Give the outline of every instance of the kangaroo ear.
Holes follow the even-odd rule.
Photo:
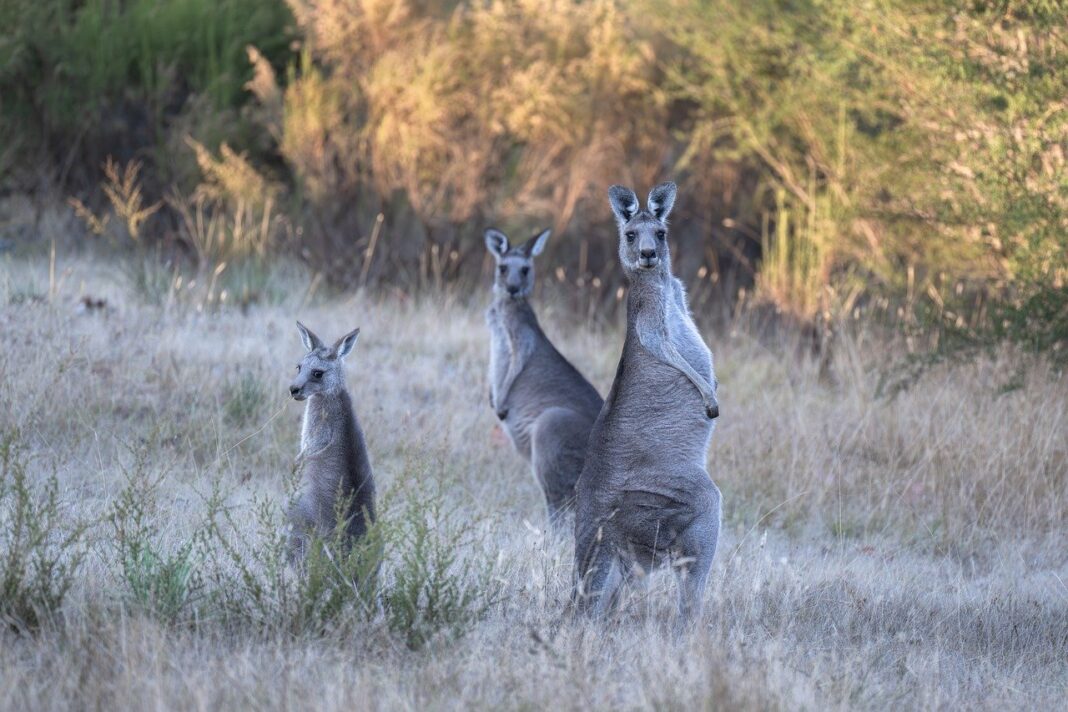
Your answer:
[[[312,351],[323,346],[322,342],[317,336],[297,320],[297,325],[301,338],[303,344],[308,351]]]
[[[659,184],[650,191],[647,202],[647,207],[658,219],[662,221],[666,220],[667,216],[671,211],[676,198],[677,188],[675,183],[670,181]]]
[[[509,249],[510,245],[507,236],[502,232],[494,228],[488,228],[485,232],[484,237],[487,249],[498,258],[503,256]]]
[[[538,235],[532,238],[525,243],[524,248],[525,253],[530,257],[537,256],[541,254],[551,234],[551,230],[547,229]]]
[[[637,197],[633,190],[619,185],[614,185],[609,188],[609,201],[613,212],[618,222],[621,227],[627,223],[639,210],[639,205]]]
[[[335,343],[334,348],[337,354],[338,358],[343,359],[351,352],[355,345],[360,332],[359,328],[353,329],[353,331],[342,337]]]

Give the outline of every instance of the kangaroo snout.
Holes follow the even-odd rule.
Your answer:
[[[292,397],[298,400],[302,400],[301,393],[302,387],[296,385],[292,385],[289,387],[289,391]]]
[[[656,243],[652,238],[643,235],[640,239],[638,244],[639,266],[643,268],[651,268],[656,266],[659,260]]]
[[[519,293],[520,289],[520,285],[508,285],[507,290],[510,295],[515,295]]]
[[[707,414],[710,419],[715,419],[719,417],[719,408],[718,404],[714,404],[707,409]]]
[[[655,267],[659,261],[655,248],[642,248],[639,253],[639,266],[647,269]]]

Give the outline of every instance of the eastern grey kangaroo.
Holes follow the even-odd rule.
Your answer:
[[[557,350],[545,335],[528,300],[534,283],[533,258],[541,253],[550,234],[548,229],[517,247],[510,247],[508,238],[498,230],[488,229],[485,234],[487,248],[496,260],[493,301],[486,314],[491,336],[489,376],[490,384],[490,403],[518,452],[531,463],[535,477],[543,490],[551,523],[559,523],[562,514],[573,506],[575,483],[583,466],[588,435],[602,405],[602,399],[595,389]]]
[[[353,543],[366,533],[368,524],[375,520],[375,494],[373,477],[363,434],[356,417],[344,377],[344,358],[352,351],[360,330],[355,329],[328,348],[313,332],[296,322],[307,353],[296,367],[297,373],[290,387],[292,398],[306,403],[301,436],[301,448],[296,461],[303,475],[301,495],[288,512],[291,529],[289,543],[291,560],[298,563],[306,556],[311,536],[330,540],[338,525],[338,514],[342,513],[344,531],[348,544]]]
[[[691,317],[682,284],[671,272],[667,222],[677,192],[674,183],[664,183],[651,190],[645,211],[632,190],[612,185],[608,195],[619,228],[619,254],[629,285],[626,340],[613,384],[591,433],[584,467],[577,488],[574,604],[581,610],[603,614],[613,607],[619,584],[638,570],[644,571],[670,560],[679,573],[679,625],[698,616],[720,529],[720,493],[706,471],[706,458],[714,420],[719,414],[712,358]]]

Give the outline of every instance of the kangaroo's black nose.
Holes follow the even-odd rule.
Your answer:
[[[509,285],[507,288],[508,293],[513,295],[519,292],[519,286],[515,285]]]
[[[708,415],[710,419],[715,419],[719,417],[719,409],[718,404],[711,406],[708,410]]]
[[[656,248],[642,248],[640,251],[641,258],[648,260],[656,257]]]
[[[290,391],[291,395],[295,395],[299,393],[301,389],[299,388],[301,387],[294,386],[290,386]]]

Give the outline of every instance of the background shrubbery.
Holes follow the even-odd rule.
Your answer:
[[[0,20],[9,31],[0,43],[0,121],[7,139],[0,149],[6,190],[51,187],[78,198],[89,228],[117,208],[100,189],[105,161],[141,162],[144,206],[160,206],[140,225],[145,239],[207,268],[281,250],[301,256],[335,282],[430,286],[476,274],[486,265],[479,234],[490,222],[522,234],[547,224],[555,228],[554,277],[593,304],[613,304],[619,279],[604,192],[612,181],[645,187],[670,175],[682,185],[676,222],[679,264],[700,305],[712,294],[731,303],[757,303],[808,325],[868,310],[905,326],[930,345],[976,344],[1004,337],[1063,354],[1068,328],[1068,189],[1063,177],[1068,128],[1068,4],[1061,2],[983,1],[869,2],[693,2],[688,0],[460,2],[454,0],[124,1],[39,0],[4,4]]]

